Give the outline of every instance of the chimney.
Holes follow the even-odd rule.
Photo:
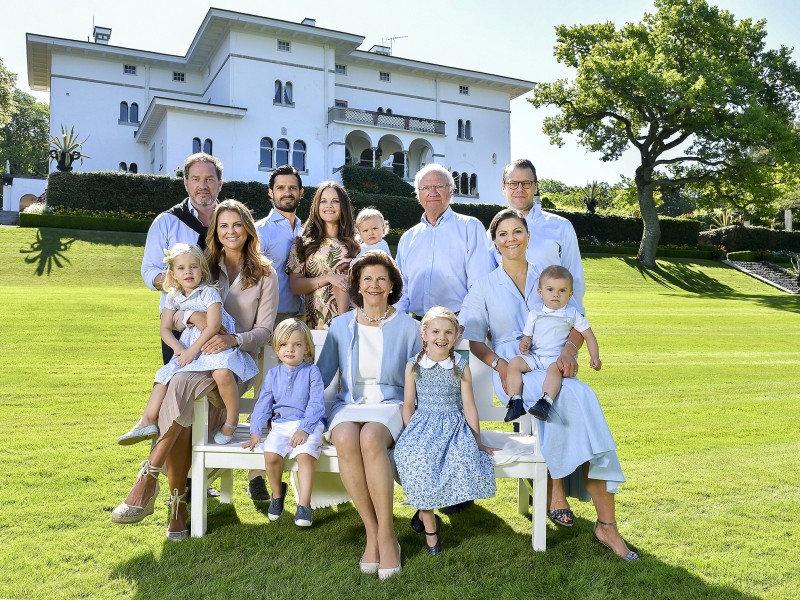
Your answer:
[[[301,24],[306,26],[315,27],[316,21],[314,18],[304,18]]]
[[[108,28],[99,26],[94,26],[93,35],[95,43],[108,45],[112,29]]]

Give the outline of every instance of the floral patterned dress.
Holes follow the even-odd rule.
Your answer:
[[[300,261],[295,244],[292,247],[287,262],[287,272],[299,274],[307,278],[316,277],[332,273],[348,273],[351,258],[344,244],[335,238],[325,238],[320,247],[316,252],[308,257],[304,264]],[[305,296],[306,303],[307,323],[310,329],[325,329],[333,317],[345,312],[350,307],[345,307],[340,311],[333,294],[331,285],[326,285]]]

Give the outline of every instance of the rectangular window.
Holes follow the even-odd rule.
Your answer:
[[[278,40],[277,45],[277,49],[280,51],[290,52],[291,50],[291,43],[288,41]]]
[[[336,107],[343,108],[347,108],[348,106],[348,102],[343,100],[335,100],[335,102],[334,106]]]
[[[185,73],[183,72],[173,72],[173,82],[185,82]]]
[[[380,72],[380,81],[390,82],[390,73],[388,72]]]
[[[347,65],[337,64],[335,66],[335,73],[338,74],[343,75],[347,75]]]
[[[463,95],[469,95],[469,86],[463,85],[459,85],[459,93]]]
[[[124,65],[123,66],[123,73],[127,75],[136,75],[137,73],[137,67],[134,65],[130,65],[126,64]]]

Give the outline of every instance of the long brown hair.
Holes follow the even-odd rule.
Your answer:
[[[320,215],[319,207],[321,196],[326,189],[330,188],[336,191],[340,202],[340,213],[337,238],[346,248],[349,258],[355,257],[360,252],[360,247],[355,238],[355,231],[351,200],[344,187],[333,181],[324,181],[318,186],[310,207],[310,214],[303,227],[301,234],[295,242],[299,259],[303,262],[318,250],[325,238],[325,224]]]
[[[251,212],[245,205],[235,199],[229,199],[218,203],[212,217],[208,230],[205,253],[209,263],[212,279],[218,280],[220,275],[220,268],[219,263],[224,251],[223,247],[218,240],[217,231],[218,216],[225,211],[230,211],[238,213],[248,237],[243,252],[244,260],[240,276],[242,288],[246,289],[257,284],[261,278],[268,276],[272,273],[271,262],[261,255],[258,237]]]

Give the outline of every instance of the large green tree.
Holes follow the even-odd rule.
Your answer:
[[[5,172],[5,161],[9,159],[12,173],[45,176],[48,172],[49,108],[47,104],[37,101],[32,95],[15,88],[13,95],[13,105],[10,121],[4,126],[0,126],[0,172]]]
[[[2,58],[0,58],[0,127],[9,122],[13,104],[12,101],[13,91],[15,86],[16,76],[5,68],[3,62]]]
[[[742,185],[754,190],[765,184],[774,165],[800,163],[800,136],[793,125],[800,98],[800,70],[785,47],[774,50],[765,49],[766,21],[736,20],[733,15],[699,0],[655,0],[656,13],[646,13],[641,23],[628,23],[618,29],[611,23],[557,27],[556,60],[577,70],[574,82],[563,80],[538,85],[531,101],[536,107],[552,105],[561,109],[557,115],[545,118],[543,129],[553,143],[561,146],[563,133],[577,133],[581,144],[602,154],[602,161],[616,160],[629,146],[638,151],[640,159],[634,178],[644,229],[637,260],[647,266],[654,266],[660,230],[653,191],[689,185]],[[769,160],[754,159],[757,150],[769,156]]]

